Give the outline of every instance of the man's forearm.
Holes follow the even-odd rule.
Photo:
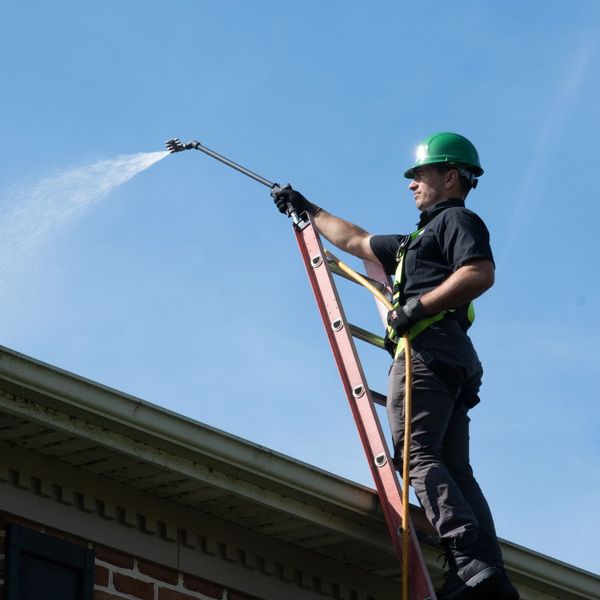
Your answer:
[[[319,231],[326,239],[337,247],[351,254],[364,259],[373,261],[377,261],[370,247],[369,241],[371,234],[357,225],[329,213],[322,208],[314,217],[314,221]]]
[[[360,227],[333,215],[308,200],[299,192],[288,186],[274,187],[271,194],[279,211],[285,214],[289,213],[290,207],[299,212],[305,211],[311,215],[318,230],[325,238],[339,248],[360,258],[373,262],[379,262],[372,250],[370,244],[371,235]]]
[[[421,302],[427,315],[431,315],[469,303],[482,294],[494,284],[494,267],[491,261],[482,259],[463,266],[456,271],[441,284],[421,297]]]

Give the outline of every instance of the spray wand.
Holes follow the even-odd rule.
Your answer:
[[[272,182],[227,158],[208,148],[197,141],[193,140],[184,144],[177,138],[172,138],[166,142],[166,148],[171,153],[175,153],[187,150],[194,149],[201,151],[249,177],[270,188],[273,192],[277,192],[280,188],[279,184]],[[295,225],[300,225],[301,221],[296,210],[292,206],[288,204],[288,214]]]

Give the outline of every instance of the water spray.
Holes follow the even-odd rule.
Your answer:
[[[197,141],[193,140],[184,144],[177,138],[171,138],[166,143],[166,148],[171,153],[176,153],[191,149],[195,149],[200,151],[253,179],[269,188],[274,192],[281,188],[279,184],[272,182],[227,158],[208,148]],[[301,221],[296,211],[288,203],[288,213],[295,225],[300,225]]]
[[[3,302],[7,296],[6,286],[18,288],[33,279],[32,271],[43,264],[46,246],[59,238],[60,233],[64,231],[95,205],[107,199],[114,190],[170,154],[164,151],[123,155],[79,166],[62,169],[40,178],[13,184],[0,192],[0,279],[3,291]]]

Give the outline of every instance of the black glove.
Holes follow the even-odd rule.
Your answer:
[[[321,208],[315,205],[308,200],[299,192],[295,190],[288,184],[283,187],[279,187],[276,183],[270,192],[274,202],[280,212],[287,215],[290,207],[298,213],[306,212],[313,216],[319,212]]]
[[[412,298],[407,301],[405,305],[389,312],[387,318],[388,325],[395,331],[398,337],[402,337],[413,325],[427,316],[419,298]]]

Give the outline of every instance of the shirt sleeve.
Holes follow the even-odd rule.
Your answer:
[[[442,225],[438,239],[442,251],[452,269],[455,271],[461,267],[468,261],[475,259],[487,259],[494,262],[493,256],[490,244],[490,237],[488,229],[482,219],[472,211],[463,208],[449,209],[443,213]]]
[[[401,242],[401,240],[406,236],[400,235],[375,235],[370,238],[371,248],[376,257],[382,264],[387,275],[392,277],[395,273],[397,264],[396,255]]]

